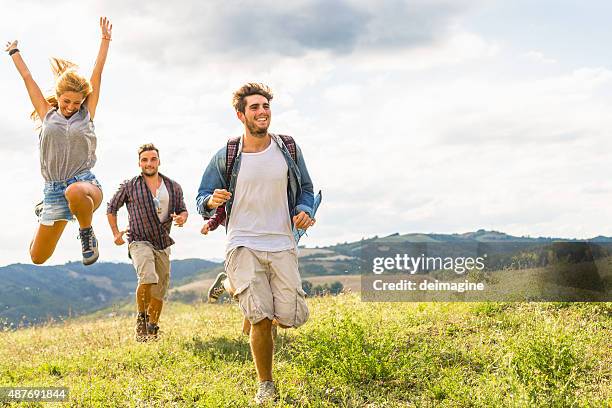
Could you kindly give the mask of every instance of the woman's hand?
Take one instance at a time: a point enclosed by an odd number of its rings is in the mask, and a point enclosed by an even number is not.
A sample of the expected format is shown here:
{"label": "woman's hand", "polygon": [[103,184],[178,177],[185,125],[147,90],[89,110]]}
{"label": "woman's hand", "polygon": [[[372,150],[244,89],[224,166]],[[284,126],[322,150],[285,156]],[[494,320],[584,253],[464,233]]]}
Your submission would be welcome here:
{"label": "woman's hand", "polygon": [[12,50],[17,48],[18,42],[19,41],[15,40],[11,42],[10,41],[6,43],[6,47],[5,51],[8,52],[9,52]]}
{"label": "woman's hand", "polygon": [[100,25],[102,36],[103,39],[110,40],[112,39],[112,24],[108,18],[104,17],[100,17]]}
{"label": "woman's hand", "polygon": [[106,59],[112,35],[112,25],[109,19],[105,17],[100,17],[100,26],[102,38],[100,42],[100,46],[90,80],[92,87],[92,91],[87,98],[87,103],[86,105],[90,115],[90,119],[94,120],[96,110],[100,94],[101,78],[103,69]]}
{"label": "woman's hand", "polygon": [[46,114],[51,107],[45,98],[39,87],[34,80],[21,55],[17,50],[18,41],[15,40],[11,42],[7,42],[5,50],[10,53],[12,52],[11,58],[24,82],[31,102],[37,114],[41,121],[43,120]]}

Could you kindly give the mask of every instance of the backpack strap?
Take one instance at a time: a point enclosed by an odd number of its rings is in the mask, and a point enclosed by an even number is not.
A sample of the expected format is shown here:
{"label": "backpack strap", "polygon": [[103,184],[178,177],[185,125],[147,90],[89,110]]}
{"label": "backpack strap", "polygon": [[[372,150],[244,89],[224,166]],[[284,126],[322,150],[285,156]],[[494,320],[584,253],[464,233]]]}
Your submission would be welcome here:
{"label": "backpack strap", "polygon": [[228,139],[227,143],[226,156],[226,169],[225,173],[226,181],[226,189],[229,190],[229,186],[232,172],[235,160],[237,156],[240,139],[240,137],[235,137]]}
{"label": "backpack strap", "polygon": [[[225,173],[226,181],[226,188],[229,189],[229,185],[234,164],[238,151],[240,141],[240,137],[235,137],[228,139],[227,143],[226,156],[226,169]],[[284,135],[278,135],[281,139],[288,150],[293,160],[297,163],[297,150],[295,141],[292,136]]]}
{"label": "backpack strap", "polygon": [[279,136],[287,148],[293,160],[297,163],[297,152],[296,145],[295,141],[292,136],[286,135],[280,135],[279,133],[278,137]]}

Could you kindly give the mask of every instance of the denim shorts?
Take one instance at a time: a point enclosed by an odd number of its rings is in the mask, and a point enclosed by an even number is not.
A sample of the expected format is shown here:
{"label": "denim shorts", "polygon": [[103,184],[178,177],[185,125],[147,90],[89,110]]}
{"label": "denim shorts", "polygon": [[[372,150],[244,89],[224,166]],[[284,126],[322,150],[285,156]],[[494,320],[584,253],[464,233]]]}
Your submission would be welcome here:
{"label": "denim shorts", "polygon": [[61,181],[53,181],[45,182],[44,192],[43,207],[42,211],[39,217],[39,223],[48,226],[52,226],[55,221],[64,220],[69,221],[74,220],[74,216],[71,212],[65,194],[65,192],[68,186],[76,182],[88,182],[96,186],[101,190],[101,186],[92,172],[87,170],[67,180]]}

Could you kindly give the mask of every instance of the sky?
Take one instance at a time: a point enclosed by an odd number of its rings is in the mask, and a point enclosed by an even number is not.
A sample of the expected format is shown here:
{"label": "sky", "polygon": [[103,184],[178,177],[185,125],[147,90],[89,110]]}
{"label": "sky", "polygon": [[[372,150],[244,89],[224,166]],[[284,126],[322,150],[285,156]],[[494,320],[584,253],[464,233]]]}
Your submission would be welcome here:
{"label": "sky", "polygon": [[[612,154],[612,71],[610,47],[612,3],[604,1],[399,0],[376,2],[362,0],[278,1],[80,1],[20,1],[2,10],[0,32],[3,41],[18,39],[23,57],[43,92],[51,90],[54,82],[47,60],[54,55],[74,61],[86,77],[90,75],[100,42],[98,17],[107,15],[113,23],[113,37],[104,73],[95,123],[98,140],[97,163],[93,170],[104,187],[104,203],[94,216],[94,229],[100,241],[101,260],[127,262],[127,248],[114,246],[104,209],[121,181],[139,175],[137,146],[151,141],[160,148],[161,172],[181,183],[190,215],[184,228],[173,228],[173,258],[223,259],[225,233],[222,228],[205,237],[198,233],[203,223],[194,205],[201,176],[213,153],[243,130],[231,106],[231,93],[245,82],[265,82],[273,91],[271,132],[292,134],[302,149],[316,189],[324,193],[316,225],[300,243],[310,247],[396,233],[460,233],[485,228],[518,235],[582,238],[612,234],[612,182],[609,177]],[[42,198],[43,182],[39,165],[38,136],[28,116],[32,108],[23,83],[6,53],[0,63],[0,167],[4,179],[0,233],[0,265],[29,261],[28,246],[38,224],[32,208]],[[77,223],[69,223],[48,265],[81,260]],[[128,222],[125,208],[119,218],[120,227]]]}

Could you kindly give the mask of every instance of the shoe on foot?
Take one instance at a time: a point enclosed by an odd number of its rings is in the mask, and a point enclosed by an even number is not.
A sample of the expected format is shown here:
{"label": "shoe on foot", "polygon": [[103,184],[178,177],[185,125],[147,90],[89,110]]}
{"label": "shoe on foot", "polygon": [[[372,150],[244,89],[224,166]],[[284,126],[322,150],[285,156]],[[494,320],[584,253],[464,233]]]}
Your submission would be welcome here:
{"label": "shoe on foot", "polygon": [[144,313],[138,313],[137,321],[135,329],[135,340],[138,342],[146,342],[148,339],[147,326],[148,316]]}
{"label": "shoe on foot", "polygon": [[82,247],[82,253],[83,259],[82,261],[84,265],[90,265],[96,262],[99,256],[98,246],[98,242],[92,227],[87,227],[89,228],[79,229],[79,237],[81,241]]}
{"label": "shoe on foot", "polygon": [[35,205],[34,210],[36,217],[39,218],[41,213],[42,213],[43,209],[43,201],[41,201]]}
{"label": "shoe on foot", "polygon": [[225,292],[225,288],[223,284],[224,280],[227,278],[227,274],[224,272],[220,272],[217,276],[214,282],[208,291],[208,303],[212,303],[216,302],[221,295]]}
{"label": "shoe on foot", "polygon": [[153,323],[147,323],[146,328],[147,335],[149,340],[156,340],[158,339],[159,327],[157,324]]}
{"label": "shoe on foot", "polygon": [[276,400],[278,396],[277,391],[275,385],[273,381],[264,381],[260,382],[258,390],[255,397],[255,403],[259,405],[264,404],[268,402],[272,402]]}

